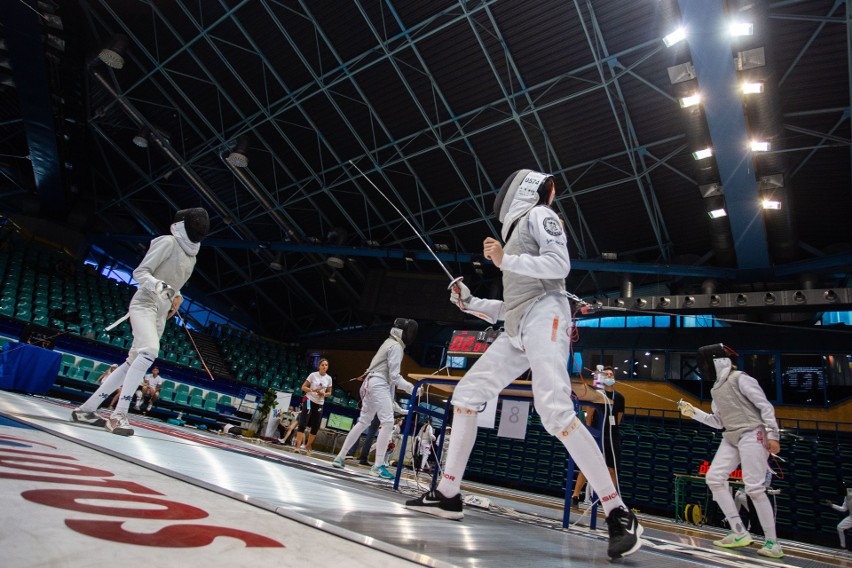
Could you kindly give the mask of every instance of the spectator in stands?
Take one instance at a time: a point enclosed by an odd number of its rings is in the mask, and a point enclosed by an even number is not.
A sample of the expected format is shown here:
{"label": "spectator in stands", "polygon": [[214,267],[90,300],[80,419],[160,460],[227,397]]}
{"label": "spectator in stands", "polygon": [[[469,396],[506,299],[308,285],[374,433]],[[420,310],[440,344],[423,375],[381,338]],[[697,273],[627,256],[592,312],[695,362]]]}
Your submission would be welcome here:
{"label": "spectator in stands", "polygon": [[842,520],[837,526],[837,530],[841,548],[847,550],[846,531],[852,527],[852,488],[847,487],[845,483],[842,485],[844,499],[842,505],[837,505],[826,499],[822,501],[822,504],[829,506],[837,512],[847,513],[847,517]]}
{"label": "spectator in stands", "polygon": [[[601,430],[604,457],[614,486],[618,489],[617,465],[620,461],[621,449],[621,441],[620,426],[625,410],[625,397],[614,389],[616,381],[613,367],[605,367],[602,380],[604,393],[611,403],[607,404],[594,404],[587,414],[587,425],[591,426],[593,424]],[[577,505],[579,501],[579,495],[586,482],[586,478],[582,471],[579,471],[572,498],[572,504]]]}
{"label": "spectator in stands", "polygon": [[[300,452],[310,454],[312,450],[312,445],[320,428],[325,398],[332,395],[332,377],[327,374],[329,366],[328,360],[323,358],[319,360],[318,370],[307,377],[302,386],[301,390],[306,394],[307,400],[300,416],[297,432],[297,446]],[[305,444],[305,431],[309,425],[311,430],[308,437],[307,446]]]}
{"label": "spectator in stands", "polygon": [[279,416],[279,424],[278,426],[280,442],[286,445],[288,439],[291,435],[295,427],[296,426],[291,427],[296,421],[297,414],[293,406],[291,404],[287,411],[281,412]]}
{"label": "spectator in stands", "polygon": [[143,405],[145,408],[143,412],[146,414],[151,410],[153,403],[159,399],[161,389],[164,379],[160,376],[158,366],[151,367],[151,373],[145,376],[139,390],[136,392],[137,400],[135,408],[138,411],[142,410]]}
{"label": "spectator in stands", "polygon": [[714,541],[715,545],[726,548],[745,547],[753,542],[752,536],[746,529],[737,509],[728,481],[731,471],[741,464],[745,490],[750,498],[766,537],[763,547],[758,550],[758,554],[773,558],[783,557],[783,551],[777,540],[774,513],[764,485],[769,456],[780,453],[779,430],[773,409],[758,381],[735,368],[731,358],[737,354],[725,345],[718,343],[699,348],[697,357],[703,380],[713,381],[711,413],[707,413],[682,400],[678,404],[681,414],[717,429],[723,429],[722,440],[706,475],[706,483],[728,522],[731,529],[723,539]]}
{"label": "spectator in stands", "polygon": [[[145,257],[132,274],[139,286],[130,302],[127,314],[110,328],[129,318],[133,335],[133,342],[125,362],[106,378],[96,392],[78,408],[72,411],[72,420],[95,425],[104,425],[108,431],[118,435],[131,436],[134,432],[130,426],[127,416],[132,399],[145,374],[155,361],[160,348],[160,342],[167,319],[177,313],[183,300],[180,290],[192,274],[201,242],[206,236],[209,229],[208,213],[202,207],[178,211],[170,228],[170,234],[160,236],[152,240]],[[96,414],[99,404],[121,385],[122,392],[115,409],[107,421]]]}

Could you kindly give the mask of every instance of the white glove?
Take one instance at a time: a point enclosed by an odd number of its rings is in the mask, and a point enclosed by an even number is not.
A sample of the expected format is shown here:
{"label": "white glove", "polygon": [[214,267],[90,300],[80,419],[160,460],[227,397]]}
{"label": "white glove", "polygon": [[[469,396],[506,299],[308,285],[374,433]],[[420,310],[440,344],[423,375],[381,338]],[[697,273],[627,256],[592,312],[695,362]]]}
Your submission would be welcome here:
{"label": "white glove", "polygon": [[679,411],[682,415],[689,418],[693,418],[695,414],[695,410],[694,406],[690,403],[683,400],[681,400],[677,403]]}
{"label": "white glove", "polygon": [[395,400],[393,403],[393,411],[395,415],[404,415],[407,413]]}
{"label": "white glove", "polygon": [[173,288],[163,281],[157,281],[154,289],[155,293],[165,300],[171,301],[175,294],[175,290]]}
{"label": "white glove", "polygon": [[458,281],[451,289],[450,301],[461,308],[462,305],[466,305],[471,297],[471,293],[468,287],[461,281]]}

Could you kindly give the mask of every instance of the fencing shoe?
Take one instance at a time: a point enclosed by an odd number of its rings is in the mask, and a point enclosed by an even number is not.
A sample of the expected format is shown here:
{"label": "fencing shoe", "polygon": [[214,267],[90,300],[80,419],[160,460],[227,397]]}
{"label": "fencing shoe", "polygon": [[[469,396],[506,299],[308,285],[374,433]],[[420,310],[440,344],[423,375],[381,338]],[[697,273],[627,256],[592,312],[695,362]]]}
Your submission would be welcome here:
{"label": "fencing shoe", "polygon": [[611,511],[606,519],[609,533],[608,556],[614,560],[633,553],[641,547],[641,541],[640,537],[643,532],[643,527],[639,524],[635,515],[630,511],[623,507],[619,507]]}
{"label": "fencing shoe", "polygon": [[131,436],[134,434],[134,430],[130,428],[126,413],[114,412],[106,423],[106,429],[112,433],[123,436]]}
{"label": "fencing shoe", "polygon": [[95,426],[101,427],[106,424],[106,420],[97,415],[95,412],[87,412],[79,408],[72,411],[71,417],[73,421],[89,424]]}
{"label": "fencing shoe", "polygon": [[371,469],[371,473],[377,476],[382,479],[395,479],[395,475],[388,470],[386,466],[382,465],[377,465],[379,466],[374,465]]}
{"label": "fencing shoe", "polygon": [[720,540],[712,541],[714,545],[725,548],[734,548],[748,546],[753,542],[753,540],[749,532],[735,533],[733,531],[729,531],[724,538]]}
{"label": "fencing shoe", "polygon": [[409,509],[452,520],[461,520],[464,515],[461,494],[457,494],[453,497],[447,498],[436,489],[424,493],[420,498],[406,501],[405,507]]}
{"label": "fencing shoe", "polygon": [[768,557],[773,558],[780,558],[784,556],[784,554],[780,545],[777,541],[766,540],[763,547],[758,550],[758,554]]}
{"label": "fencing shoe", "polygon": [[338,456],[333,459],[332,464],[334,468],[344,469],[345,465],[344,460]]}

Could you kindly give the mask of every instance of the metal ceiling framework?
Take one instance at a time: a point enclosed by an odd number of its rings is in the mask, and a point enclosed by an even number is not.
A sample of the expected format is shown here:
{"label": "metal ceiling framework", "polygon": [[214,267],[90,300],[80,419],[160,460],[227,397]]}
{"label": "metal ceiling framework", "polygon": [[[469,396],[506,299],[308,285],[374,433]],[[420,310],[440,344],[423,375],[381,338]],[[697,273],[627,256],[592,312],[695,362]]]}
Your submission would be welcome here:
{"label": "metal ceiling framework", "polygon": [[[564,188],[555,205],[566,222],[574,266],[568,288],[585,297],[617,294],[625,273],[639,284],[683,291],[709,277],[751,290],[772,289],[808,270],[842,283],[848,275],[850,233],[836,224],[852,212],[850,131],[850,6],[842,0],[784,0],[766,3],[782,97],[784,151],[798,192],[794,213],[803,256],[790,263],[753,262],[737,249],[739,266],[714,266],[710,226],[693,171],[690,147],[667,68],[692,59],[688,49],[667,49],[662,42],[660,0],[480,1],[366,1],[316,4],[298,0],[235,0],[114,3],[107,0],[81,0],[72,7],[86,24],[78,35],[90,54],[117,32],[130,38],[124,70],[112,70],[86,60],[79,68],[88,81],[89,130],[95,137],[90,195],[97,202],[95,232],[110,234],[104,245],[138,247],[139,234],[163,232],[176,208],[205,204],[213,212],[211,237],[199,259],[197,289],[244,314],[251,327],[269,336],[286,338],[376,323],[379,318],[358,307],[373,270],[433,274],[441,272],[409,227],[372,188],[370,180],[385,191],[450,268],[486,296],[500,273],[481,259],[481,239],[499,234],[491,209],[494,193],[511,170],[529,166],[555,174]],[[754,236],[766,239],[761,221],[745,230],[746,206],[732,212],[733,229],[744,251],[756,250]],[[725,17],[722,0],[662,0],[698,18],[710,9],[719,23]],[[3,114],[0,129],[2,149],[20,148],[20,122]],[[233,167],[223,159],[239,137],[250,139],[248,168]],[[732,46],[712,43],[690,47],[712,51],[733,66]],[[744,111],[729,101],[714,110],[716,118]],[[141,151],[130,140],[143,127],[151,146]],[[329,242],[327,236],[342,227],[347,242]],[[346,259],[342,269],[325,262],[329,255]],[[821,92],[808,92],[810,83],[822,77]],[[831,198],[831,211],[820,211],[818,200]],[[616,252],[620,261],[603,261],[603,252]],[[835,227],[813,227],[820,217]],[[371,178],[365,181],[350,161]]]}

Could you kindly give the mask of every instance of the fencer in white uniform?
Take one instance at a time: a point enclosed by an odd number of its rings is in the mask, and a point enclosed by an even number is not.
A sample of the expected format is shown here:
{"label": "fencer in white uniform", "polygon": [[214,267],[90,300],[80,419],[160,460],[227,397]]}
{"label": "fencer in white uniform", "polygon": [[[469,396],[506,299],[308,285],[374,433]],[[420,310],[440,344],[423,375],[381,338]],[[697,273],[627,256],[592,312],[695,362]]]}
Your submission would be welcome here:
{"label": "fencer in white uniform", "polygon": [[711,413],[707,413],[684,401],[677,403],[682,414],[717,429],[724,429],[723,438],[706,475],[706,483],[728,522],[731,530],[723,539],[714,541],[715,545],[727,548],[749,546],[753,541],[751,534],[746,530],[730,490],[728,479],[733,470],[741,466],[746,493],[750,497],[765,535],[764,546],[758,550],[759,554],[773,558],[783,557],[783,551],[777,540],[774,514],[764,483],[767,475],[769,455],[780,453],[779,430],[773,408],[756,380],[733,366],[731,358],[732,350],[721,344],[712,344],[698,349],[698,360],[703,380],[713,380]]}
{"label": "fencer in white uniform", "polygon": [[378,416],[380,423],[376,444],[375,462],[371,469],[372,473],[383,479],[394,479],[394,475],[387,469],[385,458],[393,430],[394,418],[394,393],[397,388],[410,394],[414,386],[403,378],[400,372],[404,349],[413,342],[416,336],[418,325],[414,319],[396,318],[389,336],[383,343],[375,354],[365,375],[361,389],[362,405],[358,422],[349,432],[338,455],[332,460],[332,465],[337,468],[345,468],[344,459],[349,450],[359,439],[361,435],[369,426],[374,416]]}
{"label": "fencer in white uniform", "polygon": [[[87,401],[72,412],[72,420],[105,426],[108,431],[118,435],[129,436],[133,434],[127,418],[128,409],[134,393],[158,355],[160,339],[164,330],[166,321],[178,311],[182,301],[180,290],[192,274],[201,242],[209,231],[209,217],[204,208],[193,208],[178,211],[170,228],[170,234],[153,239],[143,260],[132,273],[139,286],[130,302],[128,312],[133,334],[133,342],[125,362],[109,375]],[[121,386],[121,396],[109,419],[105,420],[95,413],[100,404]]]}
{"label": "fencer in white uniform", "polygon": [[575,414],[567,365],[571,344],[571,305],[565,293],[565,279],[571,269],[565,234],[560,220],[550,206],[555,194],[555,179],[550,175],[530,170],[518,170],[505,181],[495,202],[494,213],[499,218],[505,251],[497,239],[489,237],[483,243],[483,255],[502,271],[503,300],[477,298],[461,283],[453,289],[450,300],[464,311],[492,323],[504,320],[505,330],[467,372],[454,391],[453,443],[449,449],[443,475],[438,487],[406,503],[406,507],[445,518],[462,519],[463,515],[460,485],[476,437],[478,413],[508,385],[528,370],[532,369],[532,387],[536,406],[546,430],[562,442],[601,499],[609,530],[608,555],[614,559],[635,552],[641,545],[642,528],[634,514],[626,508],[612,482],[599,447]]}
{"label": "fencer in white uniform", "polygon": [[417,440],[421,457],[421,462],[420,469],[425,470],[428,465],[428,460],[432,451],[432,447],[433,443],[436,439],[432,425],[430,420],[426,420],[418,433]]}
{"label": "fencer in white uniform", "polygon": [[845,531],[852,528],[852,488],[846,488],[843,504],[837,505],[828,500],[823,500],[822,503],[839,512],[844,512],[849,515],[837,525],[837,529],[841,548],[845,550],[847,546]]}

